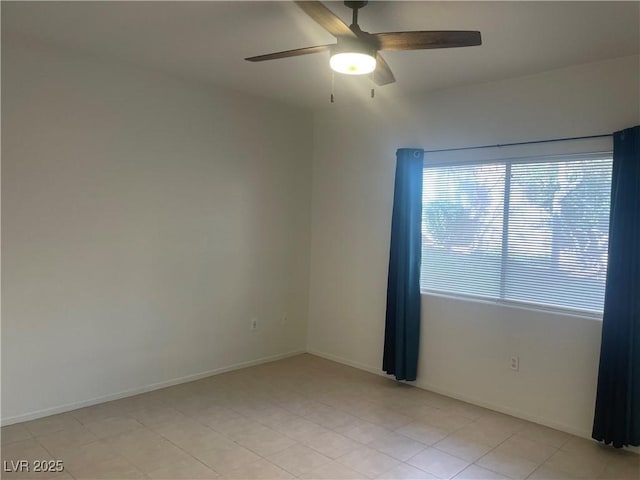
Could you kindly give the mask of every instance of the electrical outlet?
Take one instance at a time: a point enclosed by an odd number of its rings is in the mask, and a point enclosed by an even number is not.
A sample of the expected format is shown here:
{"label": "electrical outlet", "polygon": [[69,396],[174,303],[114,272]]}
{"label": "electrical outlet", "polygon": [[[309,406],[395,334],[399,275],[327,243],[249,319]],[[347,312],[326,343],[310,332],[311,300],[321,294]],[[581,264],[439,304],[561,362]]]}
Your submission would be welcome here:
{"label": "electrical outlet", "polygon": [[251,321],[250,326],[250,330],[254,331],[257,330],[258,326],[258,321],[256,318],[252,318]]}
{"label": "electrical outlet", "polygon": [[510,368],[515,371],[519,371],[519,356],[512,356],[510,360]]}

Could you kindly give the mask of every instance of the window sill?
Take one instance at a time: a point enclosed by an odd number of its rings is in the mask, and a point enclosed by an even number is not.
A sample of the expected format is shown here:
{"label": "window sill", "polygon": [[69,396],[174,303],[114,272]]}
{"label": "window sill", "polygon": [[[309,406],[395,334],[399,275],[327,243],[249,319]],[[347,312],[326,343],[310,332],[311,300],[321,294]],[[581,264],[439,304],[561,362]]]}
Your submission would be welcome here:
{"label": "window sill", "polygon": [[594,313],[578,311],[567,309],[539,306],[538,305],[476,297],[425,290],[421,290],[421,296],[424,297],[430,296],[459,301],[501,307],[559,316],[565,316],[594,321],[602,322],[603,313]]}

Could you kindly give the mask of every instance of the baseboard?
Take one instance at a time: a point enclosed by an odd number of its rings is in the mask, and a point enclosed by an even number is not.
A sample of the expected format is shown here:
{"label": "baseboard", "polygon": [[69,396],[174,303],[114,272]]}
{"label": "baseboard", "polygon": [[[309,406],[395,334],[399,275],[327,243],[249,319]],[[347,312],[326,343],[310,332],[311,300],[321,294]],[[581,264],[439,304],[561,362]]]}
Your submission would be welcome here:
{"label": "baseboard", "polygon": [[591,432],[577,429],[562,423],[554,422],[528,414],[519,410],[494,404],[480,400],[476,398],[458,394],[425,382],[416,382],[416,386],[420,388],[453,398],[501,413],[532,422],[541,425],[568,433],[579,437],[591,439]]}
{"label": "baseboard", "polygon": [[[302,354],[307,353],[390,379],[392,378],[379,368],[374,367],[335,355],[308,348],[265,357],[218,368],[140,387],[82,401],[49,408],[16,416],[0,419],[0,425],[4,426],[40,418],[106,402],[144,393],[196,380],[203,378],[274,361]],[[516,410],[491,404],[475,398],[457,394],[425,382],[402,382],[427,390],[498,412],[506,414],[565,432],[584,438],[591,439],[590,432],[580,431],[566,425],[547,421]],[[631,447],[627,449],[635,453],[640,453],[640,449],[636,447]]]}
{"label": "baseboard", "polygon": [[382,368],[374,368],[370,366],[341,357],[316,350],[312,348],[308,348],[307,353],[339,363],[382,376],[391,378],[380,369]]}
{"label": "baseboard", "polygon": [[[553,422],[533,416],[519,410],[493,404],[476,398],[463,395],[444,389],[432,384],[417,381],[419,382],[404,382],[429,391],[443,395],[481,407],[512,416],[581,437],[591,439],[591,432],[579,430],[564,424]],[[381,370],[381,367],[376,368],[334,355],[308,348],[308,353],[333,361],[366,371],[375,374],[389,378],[392,378]]]}
{"label": "baseboard", "polygon": [[[544,419],[527,414],[515,409],[510,409],[507,407],[500,407],[472,398],[459,395],[437,387],[430,384],[421,382],[416,384],[417,387],[437,393],[485,408],[516,417],[525,420],[541,425],[568,433],[585,439],[592,440],[591,431],[579,430],[561,423],[554,422],[550,422]],[[623,449],[640,455],[640,447],[629,446]]]}
{"label": "baseboard", "polygon": [[275,361],[297,355],[306,353],[306,349],[302,349],[237,363],[210,370],[168,380],[119,392],[82,401],[61,405],[1,419],[0,425],[5,426],[65,412],[106,402],[120,399],[168,387],[201,379],[207,377],[261,364]]}

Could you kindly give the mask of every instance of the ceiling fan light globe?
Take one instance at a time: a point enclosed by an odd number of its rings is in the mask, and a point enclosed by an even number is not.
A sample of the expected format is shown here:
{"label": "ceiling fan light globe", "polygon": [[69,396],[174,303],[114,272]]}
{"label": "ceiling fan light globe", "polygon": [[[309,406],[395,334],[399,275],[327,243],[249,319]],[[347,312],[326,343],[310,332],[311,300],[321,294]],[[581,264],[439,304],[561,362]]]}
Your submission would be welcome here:
{"label": "ceiling fan light globe", "polygon": [[374,71],[376,67],[376,58],[369,54],[357,52],[340,52],[332,55],[330,59],[330,66],[334,72],[351,75],[362,75],[370,73]]}

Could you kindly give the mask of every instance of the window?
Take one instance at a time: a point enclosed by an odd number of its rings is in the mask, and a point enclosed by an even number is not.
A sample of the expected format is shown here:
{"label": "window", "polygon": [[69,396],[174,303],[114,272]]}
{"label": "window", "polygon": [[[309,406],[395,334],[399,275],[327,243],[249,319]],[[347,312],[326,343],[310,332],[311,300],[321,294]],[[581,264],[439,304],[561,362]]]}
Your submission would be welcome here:
{"label": "window", "polygon": [[425,165],[423,172],[423,201],[421,286],[423,290],[562,309],[578,310],[595,314],[602,312],[607,261],[608,233],[612,155],[594,154],[456,164]]}

